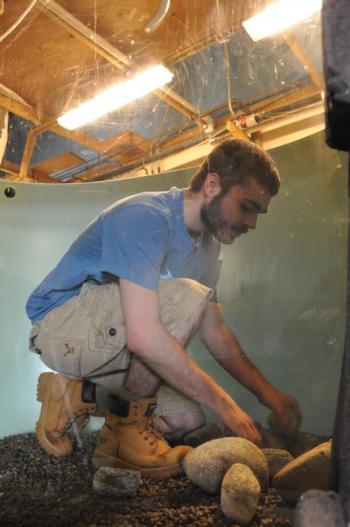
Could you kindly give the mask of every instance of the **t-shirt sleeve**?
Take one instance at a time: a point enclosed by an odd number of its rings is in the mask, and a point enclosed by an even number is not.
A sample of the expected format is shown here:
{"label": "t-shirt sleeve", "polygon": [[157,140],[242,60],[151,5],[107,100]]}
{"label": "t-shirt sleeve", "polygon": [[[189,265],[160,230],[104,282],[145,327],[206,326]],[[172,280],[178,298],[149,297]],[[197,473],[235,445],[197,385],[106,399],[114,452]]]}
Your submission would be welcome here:
{"label": "t-shirt sleeve", "polygon": [[101,272],[110,273],[120,278],[125,279],[157,292],[158,288],[161,265],[168,246],[169,228],[166,220],[159,211],[154,208],[129,204],[101,217],[102,240],[101,255]]}

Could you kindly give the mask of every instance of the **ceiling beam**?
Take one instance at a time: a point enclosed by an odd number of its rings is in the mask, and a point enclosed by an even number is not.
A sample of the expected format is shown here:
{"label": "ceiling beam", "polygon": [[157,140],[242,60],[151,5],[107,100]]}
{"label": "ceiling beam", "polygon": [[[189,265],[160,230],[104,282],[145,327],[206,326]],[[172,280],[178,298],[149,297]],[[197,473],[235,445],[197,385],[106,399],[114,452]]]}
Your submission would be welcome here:
{"label": "ceiling beam", "polygon": [[[200,145],[208,144],[212,141],[221,141],[233,134],[227,130],[226,124],[232,114],[227,114],[214,122],[214,133],[210,139],[192,129],[178,135],[175,139],[166,141],[158,145],[162,155],[154,156],[150,155],[124,166],[124,173],[113,176],[113,169],[109,166],[100,169],[96,168],[94,174],[92,169],[87,180],[84,173],[80,176],[81,180],[88,181],[102,180],[105,174],[110,179],[116,179],[130,177],[136,177],[178,168],[189,163],[189,159],[196,162],[201,156],[195,152]],[[323,103],[320,99],[317,105],[312,105],[308,108],[300,108],[292,112],[286,112],[286,117],[271,117],[267,121],[240,131],[244,134],[244,139],[254,140],[264,148],[273,148],[286,142],[289,135],[291,141],[295,139],[295,133],[299,138],[303,137],[302,126],[305,126],[306,135],[311,132],[315,133],[324,127],[323,116],[324,108]],[[288,104],[289,100],[295,100],[298,93],[292,93],[289,98],[285,97],[279,101],[280,108]],[[308,95],[311,91],[303,89],[295,91]],[[270,104],[278,105],[276,101]],[[281,133],[281,140],[279,141],[279,133]],[[239,127],[234,127],[236,132]],[[315,94],[315,86],[312,90]],[[293,133],[289,132],[293,127]],[[252,133],[252,139],[248,138]],[[244,108],[240,110],[244,112]]]}
{"label": "ceiling beam", "polygon": [[37,113],[34,108],[29,105],[20,102],[11,98],[4,94],[0,92],[0,107],[31,122],[35,124],[39,124],[40,120]]}
{"label": "ceiling beam", "polygon": [[296,57],[303,66],[305,70],[310,77],[317,88],[322,92],[325,90],[325,86],[323,78],[319,73],[306,53],[295,37],[289,32],[284,32],[283,37],[286,42]]}
{"label": "ceiling beam", "polygon": [[51,123],[50,122],[38,126],[29,130],[26,141],[19,172],[19,181],[29,181],[30,179],[28,176],[28,171],[34,148],[35,147],[37,138],[40,134],[48,129]]}
{"label": "ceiling beam", "polygon": [[227,120],[226,123],[226,127],[227,129],[230,133],[233,139],[242,139],[240,140],[250,141],[250,138],[243,129],[235,125],[232,121],[233,120]]}
{"label": "ceiling beam", "polygon": [[102,142],[88,135],[78,132],[74,132],[66,129],[57,124],[58,123],[48,116],[39,116],[35,109],[31,106],[20,102],[0,93],[0,106],[10,112],[28,121],[37,125],[42,125],[44,121],[49,124],[48,128],[59,135],[93,150],[104,153],[105,149]]}
{"label": "ceiling beam", "polygon": [[[293,141],[297,140],[324,129],[324,107],[322,102],[309,108],[303,108],[295,112],[288,117],[282,118],[266,124],[262,123],[247,130],[248,133],[257,134],[258,142],[261,147],[265,149],[271,149]],[[110,179],[122,179],[134,177],[139,177],[156,173],[163,173],[172,170],[180,169],[187,166],[198,166],[213,148],[214,145],[230,137],[231,133],[224,129],[221,136],[213,139],[212,141],[207,139],[198,144],[192,146],[169,154],[160,159],[146,163],[138,168]]]}
{"label": "ceiling beam", "polygon": [[[39,0],[38,8],[47,14],[52,18],[68,32],[77,38],[122,71],[126,69],[133,70],[139,66],[133,62],[119,50],[109,42],[87,26],[66,10],[54,0]],[[195,121],[200,125],[205,127],[212,123],[210,118],[201,118],[199,110],[188,101],[168,87],[164,87],[153,92],[161,99],[191,120]]]}
{"label": "ceiling beam", "polygon": [[[9,175],[7,175],[0,178],[1,181],[20,181],[19,177],[19,173],[20,167],[15,163],[5,160],[0,165],[0,172],[2,171]],[[28,179],[32,182],[47,183],[62,183],[54,178],[49,176],[48,174],[39,170],[33,169],[29,169],[28,175]]]}

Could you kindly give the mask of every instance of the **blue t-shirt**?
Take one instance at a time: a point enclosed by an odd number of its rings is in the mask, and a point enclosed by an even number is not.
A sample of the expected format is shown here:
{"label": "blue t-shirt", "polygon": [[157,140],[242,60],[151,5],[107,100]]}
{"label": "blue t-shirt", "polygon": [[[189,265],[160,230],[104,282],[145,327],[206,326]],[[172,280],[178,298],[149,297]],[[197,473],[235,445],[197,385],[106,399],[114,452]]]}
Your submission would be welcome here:
{"label": "blue t-shirt", "polygon": [[184,200],[184,189],[173,188],[165,192],[146,192],[120,200],[105,210],[87,226],[56,266],[30,296],[26,305],[26,313],[33,323],[41,319],[51,310],[63,304],[79,293],[83,283],[87,281],[98,284],[106,283],[115,277],[125,279],[157,292],[160,279],[173,278],[191,278],[215,290],[220,272],[220,243],[207,231],[199,238],[195,239],[190,236],[185,225],[183,212]]}

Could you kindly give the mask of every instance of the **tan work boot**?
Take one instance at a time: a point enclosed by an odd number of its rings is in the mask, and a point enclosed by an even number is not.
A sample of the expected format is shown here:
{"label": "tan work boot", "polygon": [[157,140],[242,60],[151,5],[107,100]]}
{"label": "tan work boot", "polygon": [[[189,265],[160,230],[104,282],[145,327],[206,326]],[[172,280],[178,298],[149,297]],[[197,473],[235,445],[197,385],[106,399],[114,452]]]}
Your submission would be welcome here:
{"label": "tan work boot", "polygon": [[138,401],[122,402],[128,406],[124,417],[111,412],[107,412],[105,422],[99,434],[92,462],[95,467],[108,466],[138,470],[142,476],[163,478],[172,476],[182,472],[182,461],[184,457],[192,448],[188,446],[178,446],[172,449],[156,429],[151,415],[156,405],[156,399],[147,398]]}
{"label": "tan work boot", "polygon": [[36,425],[36,436],[43,449],[49,454],[58,457],[70,454],[73,450],[72,440],[67,432],[72,426],[72,431],[77,435],[86,423],[90,415],[96,414],[96,406],[95,402],[83,402],[83,381],[68,378],[60,374],[48,373],[43,373],[39,376],[37,390],[37,399],[42,403],[39,419]]}

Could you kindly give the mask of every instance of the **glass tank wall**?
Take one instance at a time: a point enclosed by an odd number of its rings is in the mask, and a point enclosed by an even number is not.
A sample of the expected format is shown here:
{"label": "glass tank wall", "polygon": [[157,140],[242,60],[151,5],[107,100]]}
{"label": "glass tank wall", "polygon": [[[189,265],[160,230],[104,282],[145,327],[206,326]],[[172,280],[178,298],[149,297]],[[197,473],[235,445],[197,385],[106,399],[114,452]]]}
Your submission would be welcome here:
{"label": "glass tank wall", "polygon": [[[323,134],[319,133],[302,140],[271,150],[283,177],[280,194],[272,200],[269,213],[260,219],[256,230],[223,250],[224,265],[219,289],[226,319],[238,336],[246,353],[273,383],[299,399],[305,416],[303,430],[326,435],[332,432],[344,336],[346,259],[347,205],[347,163],[345,155],[329,149],[325,146]],[[147,190],[160,190],[185,185],[192,172],[188,170],[171,174],[89,184],[25,184],[0,181],[1,302],[0,307],[1,335],[0,436],[30,431],[34,429],[39,409],[36,399],[36,383],[39,373],[45,369],[38,358],[28,351],[29,322],[24,314],[24,305],[29,294],[56,263],[83,227],[102,209],[121,197]],[[242,407],[263,424],[267,411],[245,390],[232,381],[214,362],[195,338],[190,347],[194,358],[220,380]],[[10,186],[16,193],[6,191]]]}

